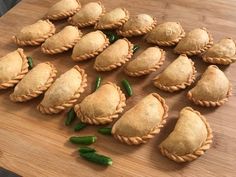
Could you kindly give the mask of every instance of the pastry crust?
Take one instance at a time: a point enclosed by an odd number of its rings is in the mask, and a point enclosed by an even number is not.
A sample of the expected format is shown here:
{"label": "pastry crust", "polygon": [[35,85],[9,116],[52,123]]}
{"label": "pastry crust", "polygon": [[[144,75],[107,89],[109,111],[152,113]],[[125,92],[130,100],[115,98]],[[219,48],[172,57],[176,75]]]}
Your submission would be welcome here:
{"label": "pastry crust", "polygon": [[[81,122],[82,122],[94,125],[99,125],[111,123],[113,120],[118,118],[118,114],[119,114],[123,111],[123,107],[126,105],[125,102],[126,99],[120,88],[116,84],[109,82],[107,82],[99,88],[100,90],[100,92],[94,92],[93,94],[101,93],[101,91],[104,87],[106,84],[113,86],[116,90],[119,96],[119,102],[117,106],[116,105],[116,110],[112,113],[108,115],[104,116],[100,116],[92,115],[95,117],[87,116],[85,111],[84,113],[81,109],[82,104],[84,104],[84,100],[86,100],[87,96],[80,104],[75,105],[75,108],[74,108],[77,115],[80,118]],[[103,97],[105,96],[103,95],[108,93],[104,93],[104,94],[99,96],[97,95],[99,97]],[[95,104],[91,103],[93,105],[95,105],[91,107],[97,106],[99,103]],[[95,114],[94,110],[87,110],[92,112]],[[99,109],[99,112],[104,111],[103,109]],[[98,101],[107,101],[102,99]],[[89,94],[88,98],[90,96]],[[112,98],[113,97],[109,98],[112,99]],[[97,101],[95,100],[94,100],[95,102]],[[99,104],[103,105],[102,104],[102,103]],[[97,108],[92,108],[95,109]],[[111,101],[110,99],[109,101]],[[109,109],[108,107],[107,109]]]}
{"label": "pastry crust", "polygon": [[225,39],[221,39],[218,43],[215,44],[208,50],[203,54],[202,58],[205,62],[215,64],[228,65],[236,61],[236,52],[235,41],[234,41],[230,38],[223,38]]}
{"label": "pastry crust", "polygon": [[[100,54],[103,50],[109,46],[109,40],[106,36],[102,31],[94,31],[96,32],[91,32],[83,36],[74,47],[72,55],[72,59],[75,61],[82,61],[95,57]],[[94,39],[90,39],[96,37],[95,34],[97,35],[97,38],[101,36],[104,38],[104,42],[103,45],[101,45],[94,50],[93,49],[92,47],[96,44],[96,40]],[[87,53],[78,54],[78,48],[85,48],[85,46],[89,48],[83,49],[88,51],[87,52]],[[100,36],[98,36],[99,34]],[[92,48],[92,52],[91,50]]]}
{"label": "pastry crust", "polygon": [[[191,31],[183,38],[182,38],[174,49],[175,53],[180,54],[185,54],[189,56],[201,54],[204,52],[213,45],[213,39],[211,35],[207,30],[206,28],[198,28]],[[204,30],[207,34],[208,38],[208,42],[203,45],[205,46],[199,46],[203,44],[197,44],[199,38],[203,36],[196,36],[197,35],[203,35],[203,33],[200,34],[200,32],[203,32]],[[188,50],[187,48],[193,47],[185,41],[194,41],[193,46],[194,49]],[[183,44],[188,46],[182,46]],[[195,36],[193,36],[194,34]],[[205,37],[204,35],[203,37]],[[195,39],[192,39],[193,38]]]}
{"label": "pastry crust", "polygon": [[[132,57],[133,53],[133,44],[130,42],[125,38],[117,40],[115,43],[114,43],[111,45],[106,49],[99,55],[97,57],[94,64],[94,69],[98,71],[110,71],[116,68],[121,66],[128,61]],[[111,64],[105,66],[101,66],[101,62],[104,62],[106,57],[108,58],[105,60],[111,60],[112,57],[116,57],[116,52],[117,54],[122,56],[117,56],[118,59],[116,59],[117,61]],[[121,46],[123,41],[126,41],[128,45],[128,50],[126,55],[125,56],[117,52],[121,51]],[[109,57],[107,56],[110,55]]]}
{"label": "pastry crust", "polygon": [[[41,64],[46,64],[50,66],[51,68],[51,70],[50,75],[45,84],[38,87],[37,90],[30,90],[30,92],[26,94],[22,95],[19,95],[15,94],[15,89],[14,91],[10,96],[10,100],[14,102],[24,102],[32,99],[37,97],[43,93],[45,91],[51,86],[56,76],[57,72],[57,71],[53,64],[49,63],[51,62],[45,62],[47,63],[43,63]],[[29,74],[32,72],[27,73]],[[35,69],[37,67],[36,65]],[[17,85],[15,88],[16,89]]]}
{"label": "pastry crust", "polygon": [[[54,54],[61,53],[70,49],[71,48],[78,42],[82,35],[82,33],[77,27],[71,26],[67,26],[64,28],[59,32],[49,38],[42,44],[41,49],[43,53],[52,55]],[[67,43],[62,44],[64,41],[69,40],[69,42]],[[56,44],[60,44],[56,47],[54,49],[54,45]],[[69,39],[69,35],[70,33],[70,37]],[[77,34],[77,35],[75,34],[76,32]]]}
{"label": "pastry crust", "polygon": [[[22,60],[22,62],[21,71],[14,77],[7,81],[5,81],[1,83],[0,84],[0,90],[2,89],[6,89],[10,87],[12,87],[20,81],[25,75],[28,71],[28,61],[25,54],[24,53],[23,49],[19,48],[15,51],[13,52],[18,52],[18,53],[20,56]],[[0,61],[1,63],[1,59]]]}
{"label": "pastry crust", "polygon": [[[189,76],[187,81],[180,83],[182,84],[173,85],[169,86],[164,84],[158,80],[162,73],[160,73],[157,77],[156,76],[153,80],[154,85],[160,89],[165,91],[172,92],[178,91],[182,89],[184,89],[188,86],[189,86],[195,81],[196,75],[196,70],[194,66],[194,62],[189,59],[188,60],[190,61],[192,69],[192,74]],[[178,58],[181,57],[186,57],[186,58],[188,57],[184,54],[181,55],[175,60],[176,62],[179,61],[180,63],[180,59],[178,60]],[[176,77],[178,73],[182,74],[181,70],[177,71],[175,71],[176,73]],[[166,70],[168,68],[167,66]],[[164,69],[163,73],[165,71]],[[173,63],[172,66],[174,63],[173,61]],[[186,68],[185,69],[186,71]],[[167,82],[167,79],[166,80]]]}
{"label": "pastry crust", "polygon": [[[146,14],[140,14],[130,18],[121,28],[117,30],[117,33],[122,36],[127,37],[138,36],[143,35],[147,33],[153,29],[157,24],[157,22],[156,18],[153,18],[150,16]],[[150,25],[142,26],[145,21],[145,23],[149,20],[147,19],[151,19],[152,18],[152,21]],[[124,30],[124,28],[128,28],[128,29]],[[133,24],[134,28],[132,26],[132,29],[131,27]],[[141,19],[145,19],[144,21]],[[131,28],[130,30],[129,28]],[[139,25],[141,26],[138,26]]]}
{"label": "pastry crust", "polygon": [[[80,73],[81,77],[81,82],[79,87],[72,97],[68,100],[64,101],[65,102],[59,105],[51,106],[44,106],[42,103],[44,100],[37,106],[37,108],[41,113],[46,114],[55,114],[60,112],[64,110],[73,106],[77,101],[80,96],[80,94],[84,92],[85,88],[87,85],[87,75],[84,70],[79,67],[80,66],[75,65],[72,69],[75,69]],[[52,85],[56,83],[57,80],[52,84]],[[46,93],[47,93],[52,86],[51,86]],[[57,78],[60,79],[60,78],[61,77]]]}
{"label": "pastry crust", "polygon": [[162,154],[163,155],[174,161],[179,163],[184,162],[190,162],[196,159],[205,153],[205,151],[209,149],[212,143],[213,136],[211,127],[210,126],[205,117],[200,114],[200,112],[196,111],[189,107],[185,107],[184,109],[188,110],[196,114],[201,120],[205,125],[206,127],[207,133],[207,137],[205,141],[201,144],[201,146],[192,153],[190,153],[183,155],[179,155],[169,152],[166,148],[162,146],[162,143],[160,146],[160,150]]}
{"label": "pastry crust", "polygon": [[[17,37],[18,35],[13,36],[12,38],[13,40],[17,45],[24,46],[30,45],[33,46],[39,45],[54,34],[56,29],[53,23],[52,23],[48,20],[40,20],[38,21],[34,24],[30,25],[30,26],[38,24],[36,23],[46,22],[50,27],[50,31],[48,33],[41,36],[37,38],[29,40],[22,40]],[[27,33],[25,34],[26,36],[27,34]],[[29,27],[28,25],[27,27]],[[21,32],[19,33],[21,34]],[[32,28],[33,30],[33,27]],[[25,33],[22,33],[23,34]]]}
{"label": "pastry crust", "polygon": [[[128,75],[131,76],[136,77],[149,74],[152,72],[156,71],[157,69],[161,67],[165,60],[165,52],[164,50],[157,47],[150,47],[147,49],[142,53],[138,56],[137,57],[137,58],[128,63],[124,68],[124,72]],[[149,51],[147,50],[153,48],[158,48],[160,50],[161,54],[161,55],[158,62],[152,66],[143,70],[132,71],[128,69],[128,65],[132,65],[133,62],[132,61],[135,61],[138,57],[142,58],[140,57],[146,57],[144,58],[148,57],[146,56],[145,52],[148,52]],[[151,54],[150,57],[153,57],[154,54]],[[141,59],[140,62],[142,62]]]}
{"label": "pastry crust", "polygon": [[[187,94],[188,99],[192,101],[197,105],[199,105],[209,107],[214,107],[223,105],[226,101],[228,101],[229,96],[232,94],[232,87],[229,81],[222,71],[216,66],[211,64],[203,74],[201,78],[198,82],[195,87],[190,90]],[[219,86],[216,89],[215,86]]]}
{"label": "pastry crust", "polygon": [[[104,15],[105,11],[105,7],[103,6],[101,2],[97,1],[99,2],[91,2],[82,7],[83,8],[79,11],[77,12],[80,13],[84,13],[87,9],[91,9],[93,7],[88,7],[95,3],[99,4],[99,7],[100,5],[102,11],[100,15],[99,15],[94,19],[87,19],[83,21],[85,22],[77,22],[73,19],[76,18],[77,14],[77,13],[73,16],[68,19],[68,23],[72,24],[70,25],[78,26],[80,28],[91,26],[95,25],[95,24],[102,15]],[[89,15],[87,14],[86,13],[86,18],[88,18],[87,16]]]}
{"label": "pastry crust", "polygon": [[[59,20],[64,19],[73,15],[80,10],[81,6],[80,2],[78,1],[80,0],[74,0],[77,2],[78,6],[76,8],[64,11],[62,9],[62,12],[55,14],[48,14],[49,12],[46,14],[46,18],[52,20]],[[57,4],[63,2],[61,1],[65,1],[67,0],[62,0],[57,3]],[[68,0],[70,1],[66,2],[67,5],[71,0]],[[52,5],[51,9],[53,7]],[[54,5],[56,5],[55,3]],[[49,10],[50,12],[50,9]]]}
{"label": "pastry crust", "polygon": [[[103,30],[108,29],[116,29],[121,27],[122,26],[128,21],[129,17],[129,12],[124,8],[118,8],[114,9],[106,14],[105,14],[99,18],[98,22],[96,23],[94,28],[97,29]],[[125,16],[124,17],[112,22],[108,23],[104,23],[101,21],[105,18],[109,18],[108,16],[114,13],[117,13],[115,12],[119,10],[117,9],[121,10],[120,9],[125,13]]]}
{"label": "pastry crust", "polygon": [[[123,143],[125,143],[129,145],[136,145],[144,143],[147,143],[148,140],[152,138],[157,134],[159,133],[161,128],[163,127],[166,122],[166,118],[168,117],[168,107],[165,102],[165,101],[161,96],[156,93],[151,93],[151,94],[147,96],[147,97],[151,95],[157,99],[160,103],[162,105],[163,111],[162,119],[159,122],[153,129],[151,129],[149,133],[140,137],[141,136],[134,136],[130,137],[124,136],[117,134],[115,128],[116,124],[121,118],[113,125],[112,132],[113,136],[117,139]],[[126,113],[123,115],[124,116]]]}
{"label": "pastry crust", "polygon": [[177,44],[185,35],[185,31],[184,30],[179,22],[166,22],[157,26],[145,36],[146,41],[149,43],[156,44],[160,46],[173,46]]}

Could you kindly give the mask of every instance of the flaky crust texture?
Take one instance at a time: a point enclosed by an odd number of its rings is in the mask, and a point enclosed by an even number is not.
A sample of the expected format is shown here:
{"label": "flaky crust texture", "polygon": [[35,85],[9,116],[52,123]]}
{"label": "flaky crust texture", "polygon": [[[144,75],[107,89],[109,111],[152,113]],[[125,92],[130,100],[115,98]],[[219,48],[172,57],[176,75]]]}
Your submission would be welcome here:
{"label": "flaky crust texture", "polygon": [[228,65],[235,62],[235,60],[233,60],[230,58],[220,58],[216,57],[212,58],[213,57],[206,57],[204,54],[202,57],[203,61],[207,62],[208,63],[215,64],[224,65]]}
{"label": "flaky crust texture", "polygon": [[118,139],[120,141],[129,145],[135,145],[147,143],[148,140],[153,138],[155,135],[159,133],[161,128],[163,127],[166,122],[166,118],[168,117],[168,107],[165,102],[165,101],[161,96],[156,93],[151,94],[156,97],[161,103],[163,107],[164,111],[164,113],[162,119],[159,124],[146,135],[145,135],[141,137],[126,137],[121,135],[115,134],[113,133],[114,138]]}
{"label": "flaky crust texture", "polygon": [[92,118],[85,115],[81,112],[79,104],[75,106],[75,111],[78,117],[80,118],[81,122],[87,123],[88,124],[97,125],[101,125],[111,123],[113,120],[118,118],[118,114],[122,112],[124,107],[126,106],[126,102],[125,104],[126,99],[125,96],[119,87],[114,84],[110,82],[106,83],[109,84],[110,84],[116,88],[118,92],[120,97],[120,101],[118,105],[117,106],[116,111],[112,114],[108,116],[100,117],[98,117]]}
{"label": "flaky crust texture", "polygon": [[32,99],[39,96],[40,95],[50,87],[54,81],[55,77],[56,77],[57,71],[54,65],[49,62],[46,62],[46,64],[48,64],[51,68],[52,69],[50,75],[50,76],[45,84],[46,85],[44,85],[40,87],[36,90],[35,90],[30,93],[23,95],[17,96],[13,94],[10,95],[10,100],[14,102],[24,102]]}
{"label": "flaky crust texture", "polygon": [[37,108],[41,113],[46,114],[56,114],[66,109],[66,108],[70,108],[74,106],[74,105],[77,101],[80,96],[80,94],[84,92],[85,88],[87,85],[87,75],[83,69],[82,69],[77,65],[75,65],[74,68],[79,71],[82,77],[82,79],[81,84],[79,88],[75,93],[73,97],[69,100],[60,105],[55,106],[51,107],[45,107],[41,104],[38,105]]}
{"label": "flaky crust texture", "polygon": [[27,58],[23,51],[23,49],[19,48],[17,50],[22,59],[22,68],[20,73],[18,73],[16,77],[4,83],[1,83],[0,86],[0,90],[2,89],[6,89],[10,87],[12,87],[20,81],[26,74],[29,71],[28,68],[29,67]]}
{"label": "flaky crust texture", "polygon": [[153,72],[160,68],[163,64],[165,60],[165,51],[162,49],[160,49],[161,53],[161,58],[159,62],[154,66],[148,69],[141,71],[133,72],[129,71],[125,68],[124,67],[124,72],[128,75],[133,77],[137,77],[149,74],[152,72]]}
{"label": "flaky crust texture", "polygon": [[209,149],[211,147],[213,136],[212,130],[208,122],[207,122],[205,117],[201,115],[198,111],[193,110],[192,108],[188,107],[189,110],[197,114],[205,124],[207,129],[207,137],[203,144],[196,150],[192,153],[181,156],[168,152],[168,150],[161,146],[160,148],[161,154],[176,162],[180,163],[183,162],[190,162],[196,159],[205,153],[205,151]]}
{"label": "flaky crust texture", "polygon": [[97,29],[103,30],[108,29],[115,29],[119,28],[125,24],[123,23],[126,23],[128,21],[129,17],[129,12],[124,8],[121,9],[125,12],[126,16],[122,19],[121,19],[118,21],[112,24],[100,25],[99,25],[98,21],[95,25],[94,28]]}
{"label": "flaky crust texture", "polygon": [[40,38],[33,40],[20,40],[15,36],[12,37],[12,39],[14,42],[15,43],[20,46],[28,46],[26,45],[35,46],[40,45],[42,43],[48,38],[55,34],[56,29],[53,23],[52,23],[48,20],[45,21],[50,25],[51,29],[49,33],[47,34],[46,34]]}

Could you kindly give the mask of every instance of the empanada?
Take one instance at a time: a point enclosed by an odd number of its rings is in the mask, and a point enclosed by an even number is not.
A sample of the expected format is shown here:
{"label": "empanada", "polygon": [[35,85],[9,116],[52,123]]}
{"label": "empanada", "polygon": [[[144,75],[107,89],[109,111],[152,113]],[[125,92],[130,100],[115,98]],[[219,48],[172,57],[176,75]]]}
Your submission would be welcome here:
{"label": "empanada", "polygon": [[206,120],[204,116],[203,116],[198,112],[189,107],[186,107],[181,110],[179,117],[174,129],[164,141],[160,145],[160,150],[163,155],[174,161],[179,162],[187,162],[192,161],[204,154],[206,150],[210,148],[213,139],[212,130]]}
{"label": "empanada", "polygon": [[131,44],[125,37],[124,39],[120,39],[118,40],[107,48],[99,55],[97,56],[95,61],[94,68],[98,71],[109,71],[121,66],[123,64],[129,60],[132,57],[133,53],[133,44]]}
{"label": "empanada", "polygon": [[160,46],[173,46],[177,44],[185,35],[185,33],[180,23],[176,22],[166,22],[157,26],[145,36],[146,41],[149,43],[156,44]]}
{"label": "empanada", "polygon": [[66,27],[61,30],[61,31],[50,37],[42,44],[41,48],[42,52],[48,54],[52,54],[61,53],[68,50],[74,46],[78,41],[81,38],[82,34],[80,30],[77,27],[73,26],[66,26]]}
{"label": "empanada", "polygon": [[168,66],[167,67],[163,72],[156,76],[153,80],[155,86],[162,90],[170,92],[178,91],[179,90],[184,89],[188,86],[189,86],[194,82],[195,78],[196,71],[194,66],[194,62],[193,62],[184,54],[182,54]]}
{"label": "empanada", "polygon": [[114,9],[100,17],[98,21],[95,25],[95,29],[102,29],[100,30],[109,29],[115,29],[119,28],[124,25],[123,24],[127,22],[129,18],[129,12],[124,8],[118,8]]}
{"label": "empanada", "polygon": [[214,44],[211,48],[204,53],[202,57],[204,61],[209,63],[216,64],[228,65],[236,61],[236,48],[234,40],[233,40],[230,38],[223,38],[225,39],[221,39],[218,43]]}
{"label": "empanada", "polygon": [[130,18],[129,19],[121,28],[117,30],[117,33],[122,36],[127,37],[138,36],[143,35],[150,31],[155,27],[157,23],[155,18],[151,17],[150,15],[144,14],[141,14],[134,16]]}
{"label": "empanada", "polygon": [[49,88],[46,92],[42,101],[37,107],[39,111],[45,114],[53,114],[58,113],[64,110],[73,106],[76,102],[80,96],[80,94],[84,92],[84,90],[87,85],[87,75],[83,69],[82,69],[77,65],[63,74],[58,78],[56,80]]}
{"label": "empanada", "polygon": [[55,26],[48,20],[40,20],[35,23],[34,24],[23,27],[19,33],[14,36],[13,37],[13,41],[17,44],[21,46],[31,45],[32,46],[40,45],[43,42],[48,38],[54,34],[55,34]]}
{"label": "empanada", "polygon": [[46,18],[53,20],[57,20],[64,19],[73,15],[81,8],[81,4],[80,4],[79,0],[60,0],[60,1],[53,5],[48,11],[46,15]]}
{"label": "empanada", "polygon": [[47,63],[41,63],[35,66],[31,71],[27,73],[23,79],[18,83],[14,89],[14,92],[10,95],[10,99],[15,102],[24,102],[32,99],[39,96],[41,94],[49,88],[53,82],[57,72],[56,68],[49,62],[45,62]]}
{"label": "empanada", "polygon": [[95,57],[103,51],[109,44],[109,40],[106,36],[102,31],[93,31],[95,32],[91,32],[83,36],[74,47],[72,55],[72,59],[75,61],[81,61],[89,59]]}
{"label": "empanada", "polygon": [[131,61],[125,66],[124,71],[127,75],[132,76],[140,76],[148,74],[157,70],[163,63],[165,59],[165,51],[157,47],[149,47],[139,55],[133,60]]}
{"label": "empanada", "polygon": [[196,28],[188,33],[185,37],[181,39],[175,48],[174,51],[179,54],[185,54],[189,56],[200,54],[204,52],[213,45],[213,39],[211,35],[206,29],[207,28]]}
{"label": "empanada", "polygon": [[109,82],[100,86],[98,90],[84,98],[82,102],[76,105],[75,106],[75,111],[80,120],[85,123],[98,125],[101,124],[106,124],[111,122],[115,119],[118,118],[119,113],[123,112],[123,108],[126,104],[125,103],[125,96],[117,85]]}
{"label": "empanada", "polygon": [[68,19],[68,22],[73,25],[76,26],[80,27],[80,28],[89,26],[93,26],[97,22],[100,17],[101,16],[105,13],[105,9],[101,2],[90,2],[82,7],[76,14]]}
{"label": "empanada", "polygon": [[168,113],[168,107],[165,103],[165,100],[156,93],[152,93],[147,96],[141,100],[133,107],[123,114],[123,116],[113,125],[112,129],[112,133],[114,137],[124,143],[126,143],[130,145],[135,145],[143,143],[145,143],[150,139],[160,132],[160,130],[166,122],[166,120]]}
{"label": "empanada", "polygon": [[228,79],[225,75],[218,67],[214,65],[210,65],[202,75],[200,80],[197,82],[196,86],[189,91],[187,95],[188,98],[196,104],[198,105],[210,107],[211,106],[213,107],[223,105],[227,100],[228,102],[228,98],[231,94],[231,90],[232,91],[231,85]]}
{"label": "empanada", "polygon": [[1,58],[0,59],[0,90],[2,89],[6,89],[10,87],[12,87],[20,81],[25,75],[28,71],[28,61],[24,53],[23,49],[19,48],[13,52],[9,53]]}

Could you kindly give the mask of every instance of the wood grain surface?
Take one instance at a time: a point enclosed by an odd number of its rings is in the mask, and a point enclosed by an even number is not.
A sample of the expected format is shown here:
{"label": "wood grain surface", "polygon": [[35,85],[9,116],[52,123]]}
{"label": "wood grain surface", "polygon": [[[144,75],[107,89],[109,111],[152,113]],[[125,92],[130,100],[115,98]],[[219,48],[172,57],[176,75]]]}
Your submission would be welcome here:
{"label": "wood grain surface", "polygon": [[[177,177],[181,176],[190,177],[227,177],[232,177],[236,175],[236,95],[236,64],[226,67],[221,67],[233,84],[233,95],[226,104],[218,108],[204,108],[194,105],[186,99],[186,94],[189,89],[176,93],[165,93],[152,86],[151,79],[160,72],[172,61],[177,57],[173,52],[172,48],[164,48],[167,52],[167,58],[163,66],[156,72],[148,76],[139,78],[130,78],[123,74],[122,68],[111,72],[103,73],[98,73],[92,68],[94,60],[78,63],[73,62],[70,57],[71,51],[61,54],[50,56],[42,54],[39,47],[24,47],[27,55],[31,55],[34,59],[35,64],[42,62],[49,61],[55,64],[60,74],[77,64],[86,70],[88,77],[88,85],[86,92],[82,94],[80,100],[92,92],[96,75],[101,75],[104,81],[111,81],[120,85],[120,81],[124,78],[130,80],[135,94],[127,100],[126,111],[149,93],[156,92],[165,98],[170,110],[167,124],[156,137],[150,140],[148,144],[139,146],[129,146],[120,143],[112,137],[98,134],[96,126],[90,126],[78,133],[74,133],[72,127],[64,127],[64,121],[67,113],[51,116],[41,114],[35,109],[43,97],[38,98],[26,103],[14,103],[9,100],[9,96],[13,89],[0,91],[0,166],[27,177],[64,177],[83,176],[87,177],[102,176],[145,177],[158,176]],[[236,1],[232,0],[177,0],[173,1],[167,0],[101,0],[108,11],[116,7],[126,7],[131,14],[146,13],[157,17],[159,23],[167,21],[179,21],[187,32],[196,27],[206,27],[213,35],[215,41],[227,36],[236,39],[236,12]],[[203,156],[191,163],[178,164],[162,156],[159,151],[158,145],[174,127],[178,113],[185,106],[190,106],[199,111],[206,116],[214,132],[214,142],[211,149]],[[20,30],[23,26],[31,24],[43,17],[47,10],[56,0],[23,0],[0,19],[0,57],[16,49],[16,45],[12,43],[11,36]],[[113,165],[107,168],[90,163],[78,157],[77,147],[68,143],[68,138],[73,135],[94,135],[98,135],[98,140],[93,146],[101,153],[110,156],[114,161]],[[199,58],[193,57],[199,76],[208,66]],[[139,44],[141,48],[135,55],[137,55],[148,46],[141,37],[129,39],[135,44]],[[67,25],[66,21],[55,22],[57,30]],[[93,29],[81,30],[85,33]],[[89,1],[81,0],[82,5]]]}

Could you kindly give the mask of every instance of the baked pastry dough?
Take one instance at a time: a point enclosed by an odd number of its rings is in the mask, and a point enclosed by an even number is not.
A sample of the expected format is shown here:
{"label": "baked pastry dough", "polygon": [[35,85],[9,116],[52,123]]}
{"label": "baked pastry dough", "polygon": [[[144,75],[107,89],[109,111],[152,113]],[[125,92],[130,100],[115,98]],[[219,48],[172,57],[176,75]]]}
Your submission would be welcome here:
{"label": "baked pastry dough", "polygon": [[114,69],[120,66],[126,62],[132,57],[133,53],[133,44],[131,44],[125,37],[124,39],[120,39],[111,45],[106,49],[99,55],[97,56],[95,61],[94,68],[98,71],[109,71]]}
{"label": "baked pastry dough", "polygon": [[222,39],[217,43],[213,45],[210,49],[206,51],[202,57],[205,62],[216,64],[228,65],[236,61],[236,48],[234,40],[233,40],[230,38],[225,38],[223,39]]}
{"label": "baked pastry dough", "polygon": [[168,66],[167,67],[163,72],[158,75],[153,79],[154,83],[155,86],[162,90],[170,92],[178,91],[179,90],[184,89],[188,86],[189,86],[194,82],[195,78],[196,71],[194,66],[194,62],[193,62],[184,54],[182,54]]}
{"label": "baked pastry dough", "polygon": [[2,89],[6,89],[10,87],[12,87],[20,81],[25,75],[28,71],[28,62],[23,50],[24,49],[19,48],[13,52],[9,53],[0,59],[0,90]]}
{"label": "baked pastry dough", "polygon": [[99,20],[95,25],[95,29],[102,29],[100,30],[109,29],[115,29],[119,28],[124,25],[123,24],[127,22],[129,18],[129,12],[124,8],[116,8],[100,17]]}
{"label": "baked pastry dough", "polygon": [[41,63],[37,65],[29,72],[25,76],[16,86],[14,89],[14,92],[10,95],[10,99],[15,102],[24,102],[32,99],[39,96],[41,94],[49,88],[53,82],[57,72],[56,68],[51,64],[51,63],[47,62],[45,63]]}
{"label": "baked pastry dough", "polygon": [[124,71],[127,75],[132,76],[140,76],[148,74],[157,70],[163,63],[165,59],[165,51],[157,47],[149,47],[139,55],[133,60],[131,61],[125,66]]}
{"label": "baked pastry dough", "polygon": [[95,32],[91,32],[83,36],[74,47],[72,55],[72,59],[75,61],[81,61],[89,59],[95,57],[103,51],[109,44],[109,40],[106,36],[102,31],[93,31]]}
{"label": "baked pastry dough", "polygon": [[98,90],[84,98],[82,102],[79,104],[75,105],[75,111],[80,120],[85,123],[98,125],[101,124],[106,124],[111,122],[115,119],[118,118],[118,114],[122,112],[125,105],[125,96],[122,92],[118,86],[112,83],[109,82],[100,86]]}
{"label": "baked pastry dough", "polygon": [[73,106],[76,102],[80,96],[80,94],[84,92],[84,90],[87,85],[87,74],[85,74],[84,70],[80,68],[77,65],[63,74],[58,78],[56,80],[50,87],[46,92],[42,101],[37,107],[39,111],[45,114],[53,114],[58,113],[64,110]]}
{"label": "baked pastry dough", "polygon": [[144,98],[133,107],[123,114],[123,116],[113,125],[112,129],[112,133],[114,137],[124,143],[126,143],[130,145],[135,145],[143,143],[145,143],[150,139],[160,132],[160,128],[166,123],[167,114],[168,110],[168,106],[165,104],[165,100],[156,93],[152,93],[150,94]]}
{"label": "baked pastry dough", "polygon": [[73,26],[67,26],[64,28],[59,32],[49,38],[42,44],[41,48],[43,53],[50,54],[62,53],[63,52],[68,50],[74,46],[78,41],[81,38],[82,34],[80,30],[77,27]]}
{"label": "baked pastry dough", "polygon": [[81,8],[81,4],[80,4],[79,0],[61,0],[52,6],[48,11],[46,15],[46,18],[53,20],[57,20],[64,19],[73,15]]}
{"label": "baked pastry dough", "polygon": [[76,14],[68,19],[68,22],[73,25],[75,26],[82,27],[93,26],[98,20],[105,12],[105,8],[104,7],[101,3],[102,2],[90,2],[82,7]]}
{"label": "baked pastry dough", "polygon": [[123,36],[125,37],[138,36],[143,35],[152,30],[156,25],[157,24],[156,19],[146,14],[140,14],[132,17],[119,29],[117,31],[118,34]]}
{"label": "baked pastry dough", "polygon": [[145,36],[146,41],[149,43],[156,44],[160,46],[173,46],[177,44],[185,35],[184,29],[182,27],[180,23],[176,22],[166,22],[157,26]]}
{"label": "baked pastry dough", "polygon": [[55,34],[55,26],[48,20],[40,20],[35,23],[34,24],[23,27],[19,33],[17,35],[13,36],[13,41],[17,44],[21,46],[31,45],[32,46],[40,45],[43,42],[48,38],[54,34]]}
{"label": "baked pastry dough", "polygon": [[185,54],[189,56],[200,54],[204,52],[213,45],[213,39],[211,35],[206,29],[207,28],[196,28],[188,33],[185,37],[181,39],[175,48],[175,52],[179,54]]}
{"label": "baked pastry dough", "polygon": [[212,130],[206,120],[204,116],[203,116],[198,112],[189,107],[184,107],[181,111],[177,122],[174,129],[164,141],[160,145],[160,150],[163,155],[174,161],[179,162],[187,162],[192,161],[204,154],[206,150],[210,148],[212,141],[213,136],[212,134]]}
{"label": "baked pastry dough", "polygon": [[228,98],[231,94],[232,88],[231,90],[231,85],[228,79],[225,75],[218,67],[214,65],[210,65],[202,75],[201,79],[197,82],[196,86],[189,91],[187,95],[189,99],[193,101],[195,104],[208,107],[213,106],[211,107],[219,106],[223,104],[227,101],[228,101]]}

